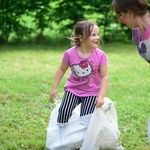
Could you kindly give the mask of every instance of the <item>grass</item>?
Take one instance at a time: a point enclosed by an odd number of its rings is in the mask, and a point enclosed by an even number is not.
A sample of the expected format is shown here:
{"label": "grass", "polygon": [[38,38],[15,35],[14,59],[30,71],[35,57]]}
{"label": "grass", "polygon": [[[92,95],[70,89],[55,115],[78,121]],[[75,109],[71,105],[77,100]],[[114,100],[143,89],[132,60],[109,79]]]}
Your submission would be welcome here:
{"label": "grass", "polygon": [[[54,75],[55,72],[61,60],[63,51],[69,47],[60,45],[52,47],[25,46],[23,47],[19,46],[15,47],[7,46],[0,48],[0,106],[0,149],[5,150],[45,150],[46,132],[46,128],[48,124],[49,118],[53,105],[49,103],[49,93]],[[150,78],[149,80],[150,69],[148,63],[141,58],[137,53],[136,48],[133,44],[112,43],[110,44],[103,44],[102,48],[106,53],[109,59],[109,66],[110,82],[107,96],[116,103],[116,108],[118,115],[119,128],[121,132],[120,140],[123,146],[128,150],[146,150],[150,149],[147,136],[147,121],[150,114],[150,99],[149,101],[150,93],[149,91],[150,87]],[[67,77],[66,74],[59,87],[59,93],[63,93],[63,86]]]}

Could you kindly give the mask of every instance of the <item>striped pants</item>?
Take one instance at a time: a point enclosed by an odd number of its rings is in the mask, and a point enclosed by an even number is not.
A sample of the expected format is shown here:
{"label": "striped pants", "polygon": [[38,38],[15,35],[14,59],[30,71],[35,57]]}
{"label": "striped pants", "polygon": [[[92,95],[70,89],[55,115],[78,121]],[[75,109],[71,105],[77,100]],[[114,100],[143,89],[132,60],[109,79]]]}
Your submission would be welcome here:
{"label": "striped pants", "polygon": [[77,96],[69,91],[66,91],[63,97],[63,99],[60,106],[57,120],[58,123],[64,123],[68,122],[68,121],[72,114],[72,112],[75,108],[75,107],[81,103],[81,107],[80,116],[82,116],[87,115],[93,113],[94,109],[96,104],[95,103],[97,96],[95,96],[81,97]]}

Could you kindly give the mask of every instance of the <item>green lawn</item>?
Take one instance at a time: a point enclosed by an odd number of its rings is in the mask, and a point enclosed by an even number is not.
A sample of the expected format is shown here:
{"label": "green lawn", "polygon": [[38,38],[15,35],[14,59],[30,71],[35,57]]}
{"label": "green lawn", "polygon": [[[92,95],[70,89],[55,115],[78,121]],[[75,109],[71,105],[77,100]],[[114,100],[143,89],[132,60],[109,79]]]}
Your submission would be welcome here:
{"label": "green lawn", "polygon": [[[0,150],[45,150],[46,134],[46,128],[48,124],[50,113],[54,106],[49,103],[49,93],[54,75],[55,72],[61,60],[63,51],[70,46],[64,46],[63,45],[50,47],[26,46],[23,47],[19,46],[14,47],[6,46],[0,47],[0,125]],[[109,67],[110,83],[107,95],[115,104],[118,115],[119,128],[121,132],[120,140],[123,146],[128,150],[146,150],[150,149],[147,136],[147,121],[150,116],[150,67],[148,63],[138,55],[136,48],[133,44],[110,43],[112,44],[103,44],[102,48],[106,53],[109,59]],[[66,74],[59,87],[59,93],[63,93],[63,86],[67,76]]]}

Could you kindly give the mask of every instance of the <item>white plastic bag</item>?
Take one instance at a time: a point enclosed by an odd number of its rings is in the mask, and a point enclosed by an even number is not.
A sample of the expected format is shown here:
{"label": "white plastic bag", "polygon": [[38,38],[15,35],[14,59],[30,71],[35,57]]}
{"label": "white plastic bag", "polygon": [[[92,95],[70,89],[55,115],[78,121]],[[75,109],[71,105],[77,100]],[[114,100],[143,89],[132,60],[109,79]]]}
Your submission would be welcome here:
{"label": "white plastic bag", "polygon": [[90,115],[83,116],[81,117],[79,116],[80,112],[80,105],[76,107],[72,114],[72,115],[69,120],[68,123],[62,124],[57,123],[57,118],[58,114],[59,104],[52,112],[50,118],[49,124],[47,130],[46,144],[46,148],[49,150],[72,150],[79,149],[81,146],[83,142],[84,135],[85,133],[91,117],[91,113]]}
{"label": "white plastic bag", "polygon": [[117,114],[114,106],[111,100],[107,98],[105,98],[105,102],[103,106],[99,108],[95,108],[93,114],[88,115],[80,117],[79,115],[80,113],[80,105],[77,106],[73,112],[73,113],[68,122],[69,123],[63,124],[59,124],[58,125],[57,120],[59,105],[52,111],[50,118],[49,124],[47,130],[46,144],[46,148],[49,150],[75,150],[80,148],[80,150],[96,150],[110,148],[121,150],[124,148],[120,145],[119,139],[120,133],[118,129],[118,127]]}

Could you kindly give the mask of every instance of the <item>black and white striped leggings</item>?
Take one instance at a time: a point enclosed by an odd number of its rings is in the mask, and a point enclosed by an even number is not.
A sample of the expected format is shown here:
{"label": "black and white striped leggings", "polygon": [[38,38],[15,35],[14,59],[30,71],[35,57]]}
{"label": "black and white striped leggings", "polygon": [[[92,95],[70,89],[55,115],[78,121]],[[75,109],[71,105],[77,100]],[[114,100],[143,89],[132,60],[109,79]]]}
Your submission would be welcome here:
{"label": "black and white striped leggings", "polygon": [[95,96],[81,97],[77,96],[69,91],[66,91],[64,94],[63,99],[60,106],[57,120],[58,123],[64,123],[68,122],[68,120],[72,114],[72,112],[75,108],[75,107],[81,103],[81,107],[80,116],[88,115],[89,114],[93,113],[94,109],[96,104],[95,103],[97,96]]}

